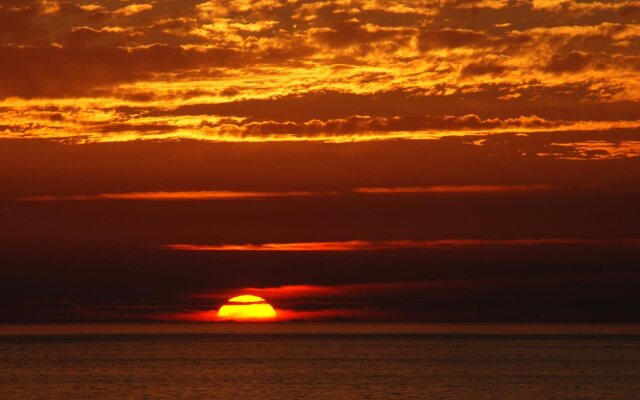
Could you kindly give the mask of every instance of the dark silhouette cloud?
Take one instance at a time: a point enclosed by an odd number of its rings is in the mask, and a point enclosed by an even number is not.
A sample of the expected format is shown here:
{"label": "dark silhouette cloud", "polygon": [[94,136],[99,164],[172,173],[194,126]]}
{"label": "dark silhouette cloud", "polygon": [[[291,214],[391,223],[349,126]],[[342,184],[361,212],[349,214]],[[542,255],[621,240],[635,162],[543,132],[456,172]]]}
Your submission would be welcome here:
{"label": "dark silhouette cloud", "polygon": [[419,39],[419,43],[420,49],[424,51],[437,49],[462,47],[475,45],[487,39],[487,34],[466,29],[457,29],[446,28],[437,30],[427,29],[420,32]]}
{"label": "dark silhouette cloud", "polygon": [[592,61],[593,57],[586,53],[574,51],[568,54],[554,55],[545,66],[545,70],[556,73],[578,72],[586,68]]}
{"label": "dark silhouette cloud", "polygon": [[96,46],[89,47],[79,46],[68,47],[50,46],[21,47],[15,46],[0,46],[0,58],[7,60],[0,67],[0,97],[18,96],[27,97],[80,95],[85,94],[92,89],[108,86],[141,78],[153,73],[168,72],[204,64],[211,65],[229,65],[237,56],[235,52],[223,49],[212,49],[205,52],[192,51],[164,45],[154,45],[149,47],[139,48],[129,51],[119,48]]}

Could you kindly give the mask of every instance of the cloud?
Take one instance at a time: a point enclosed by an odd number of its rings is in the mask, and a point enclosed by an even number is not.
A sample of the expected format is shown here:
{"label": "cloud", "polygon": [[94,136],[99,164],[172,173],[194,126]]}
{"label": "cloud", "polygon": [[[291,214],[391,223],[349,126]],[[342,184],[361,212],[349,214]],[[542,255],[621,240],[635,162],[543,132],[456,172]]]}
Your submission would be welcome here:
{"label": "cloud", "polygon": [[259,0],[255,1],[247,0],[210,0],[196,5],[196,9],[200,17],[200,18],[207,19],[241,13],[247,13],[253,11],[259,11],[279,8],[282,4],[276,0]]}
{"label": "cloud", "polygon": [[455,48],[469,46],[473,46],[480,43],[488,38],[487,34],[483,32],[478,32],[467,29],[461,29],[446,28],[442,29],[426,29],[421,32],[418,37],[420,49],[424,51]]}
{"label": "cloud", "polygon": [[582,52],[574,51],[570,53],[552,56],[544,68],[547,71],[557,73],[571,73],[583,70],[590,64],[593,58],[590,54]]}
{"label": "cloud", "polygon": [[[352,319],[359,320],[452,321],[459,320],[466,321],[495,320],[508,316],[512,320],[543,319],[554,320],[565,313],[575,310],[576,304],[584,305],[594,303],[589,294],[596,288],[607,291],[612,290],[612,285],[627,280],[637,283],[637,275],[631,273],[606,276],[606,274],[580,273],[530,276],[525,279],[518,277],[470,278],[466,279],[437,279],[429,281],[407,281],[372,282],[338,285],[323,285],[303,284],[266,287],[248,287],[212,290],[193,294],[194,299],[220,302],[239,293],[250,293],[265,298],[275,306],[281,320],[323,320]],[[556,301],[549,303],[540,300],[543,292],[547,294],[551,292]],[[577,321],[585,317],[584,311],[573,315]],[[623,292],[630,293],[635,283],[624,287]],[[182,319],[193,319],[193,314],[184,313]],[[560,294],[569,291],[572,295],[569,300]],[[216,320],[212,318],[213,310],[209,315],[209,320]]]}
{"label": "cloud", "polygon": [[508,0],[455,0],[451,2],[454,3],[458,9],[494,9],[496,10],[504,8],[509,4]]}
{"label": "cloud", "polygon": [[640,246],[640,238],[604,239],[562,238],[536,238],[532,239],[465,239],[417,240],[397,240],[375,241],[358,240],[346,241],[318,242],[271,243],[259,244],[232,244],[210,245],[188,244],[171,244],[161,246],[167,249],[181,251],[259,251],[263,252],[280,251],[290,252],[301,251],[317,251],[324,252],[393,250],[410,249],[432,249],[456,247],[491,246],[526,246],[549,245],[609,245],[613,244],[625,246]]}
{"label": "cloud", "polygon": [[328,46],[332,48],[340,49],[352,45],[365,45],[369,46],[375,42],[387,40],[392,40],[399,45],[404,41],[408,41],[413,31],[412,29],[397,27],[386,27],[369,24],[363,24],[356,20],[348,20],[334,23],[331,27],[314,28],[309,30],[312,37],[320,43]]}
{"label": "cloud", "polygon": [[17,201],[39,202],[58,201],[94,201],[101,200],[178,201],[216,200],[233,199],[249,199],[277,197],[323,196],[332,195],[347,195],[352,193],[367,194],[431,193],[470,193],[545,190],[553,189],[554,185],[540,184],[531,185],[448,185],[404,187],[364,187],[341,191],[336,190],[328,191],[234,191],[224,190],[192,191],[167,191],[145,192],[113,193],[105,193],[89,195],[65,195],[61,196],[49,195],[27,196],[16,198]]}
{"label": "cloud", "polygon": [[126,16],[126,17],[141,13],[142,12],[151,10],[153,7],[153,5],[148,3],[141,3],[139,4],[131,4],[116,10],[113,13],[118,16]]}
{"label": "cloud", "polygon": [[567,160],[596,160],[619,159],[640,157],[640,141],[635,140],[621,141],[613,141],[611,142],[599,140],[588,140],[590,141],[561,143],[551,143],[548,150],[538,153],[542,156],[550,157]]}
{"label": "cloud", "polygon": [[120,193],[107,193],[91,195],[47,196],[49,195],[20,197],[16,200],[21,201],[41,202],[45,201],[84,201],[107,200],[128,200],[151,201],[184,201],[238,199],[251,199],[267,197],[311,196],[320,194],[318,193],[297,191],[287,192],[262,192],[240,191],[187,191],[171,192],[164,191],[160,192],[142,192]]}
{"label": "cloud", "polygon": [[611,11],[623,15],[635,13],[640,6],[640,2],[634,0],[628,1],[617,1],[613,2],[597,1],[584,2],[582,1],[556,0],[532,0],[532,6],[533,10],[541,10],[548,13],[554,14],[571,13],[580,16],[586,15],[587,16],[597,15],[599,13]]}
{"label": "cloud", "polygon": [[[117,5],[95,2],[79,6],[60,1],[58,11],[45,13],[42,2],[4,2],[0,10],[0,33],[4,44],[0,50],[0,98],[28,100],[31,110],[49,107],[68,107],[67,97],[85,99],[86,111],[108,104],[118,111],[136,107],[135,118],[164,114],[169,121],[155,121],[158,129],[154,132],[151,123],[128,121],[123,111],[109,126],[83,125],[77,135],[93,137],[102,132],[126,132],[119,139],[133,140],[153,133],[173,141],[178,137],[216,138],[247,135],[246,130],[265,136],[262,131],[280,132],[272,135],[295,136],[296,128],[313,135],[334,135],[333,130],[350,130],[354,125],[378,132],[390,132],[354,117],[387,118],[387,125],[407,123],[413,118],[475,115],[481,120],[474,124],[483,130],[494,120],[536,115],[552,125],[574,120],[636,119],[640,88],[637,77],[639,26],[603,2],[577,3],[598,8],[589,18],[548,12],[575,2],[528,3],[495,1],[329,1],[304,3],[261,1],[192,2],[189,7],[151,7],[154,2]],[[242,123],[228,123],[226,136],[210,123],[211,115],[247,119]],[[75,130],[33,121],[29,131],[46,130],[48,137]],[[175,127],[185,114],[202,116],[202,125]],[[2,123],[12,133],[25,132],[25,125],[3,118]],[[453,123],[433,121],[423,124],[442,125]],[[629,9],[635,2],[619,2]],[[482,13],[483,18],[469,18],[474,13]],[[147,102],[144,110],[134,103]],[[127,14],[147,9],[131,18]],[[474,125],[469,119],[459,125]]]}
{"label": "cloud", "polygon": [[[563,78],[559,78],[560,82],[556,86],[536,81],[517,83],[473,83],[454,87],[447,85],[423,91],[379,90],[373,93],[330,90],[319,90],[281,95],[276,94],[290,83],[286,81],[277,81],[281,86],[274,88],[274,94],[266,98],[250,98],[251,87],[246,87],[241,98],[213,103],[203,101],[180,105],[171,111],[175,115],[217,115],[251,117],[258,121],[271,120],[303,122],[313,120],[325,120],[357,116],[395,116],[408,118],[428,114],[438,118],[448,115],[457,116],[474,114],[486,120],[493,117],[506,118],[516,118],[532,114],[548,120],[589,120],[593,121],[636,120],[640,117],[634,98],[638,95],[625,89],[629,84],[611,86],[602,82],[595,86],[593,82],[562,82]],[[503,95],[520,93],[517,100],[508,105],[504,104]],[[538,63],[530,68],[538,71],[542,63]],[[358,86],[367,85],[359,82]],[[582,107],[575,107],[578,102]],[[458,77],[458,69],[454,75]],[[551,81],[547,76],[546,81]],[[287,110],[285,115],[282,110]]]}
{"label": "cloud", "polygon": [[0,65],[0,97],[19,96],[26,97],[82,95],[88,95],[90,90],[101,87],[110,87],[118,83],[136,80],[154,73],[166,72],[193,67],[204,64],[213,65],[225,65],[231,63],[236,53],[228,50],[213,48],[203,52],[164,45],[156,45],[131,49],[102,46],[85,47],[81,46],[64,47],[60,46],[16,46],[6,45],[0,47],[0,58],[7,61]]}
{"label": "cloud", "polygon": [[512,68],[498,62],[492,61],[482,61],[480,62],[472,62],[466,65],[462,68],[461,73],[464,76],[470,76],[493,75],[498,75],[502,74]]}
{"label": "cloud", "polygon": [[78,5],[78,8],[84,11],[88,12],[105,11],[106,9],[103,5],[93,3],[95,4],[86,4]]}
{"label": "cloud", "polygon": [[400,187],[365,187],[354,189],[355,193],[376,194],[388,194],[411,193],[472,193],[495,192],[550,190],[556,186],[545,184],[532,184],[530,185],[450,185],[428,186]]}
{"label": "cloud", "polygon": [[265,135],[282,134],[309,135],[327,134],[331,135],[376,132],[399,132],[408,131],[412,132],[440,130],[444,131],[453,130],[489,130],[503,128],[540,128],[558,126],[558,122],[548,121],[535,116],[504,119],[495,118],[482,120],[478,115],[469,114],[461,116],[412,116],[378,117],[354,116],[342,119],[334,119],[326,121],[313,120],[302,123],[268,121],[250,122],[244,125],[245,132],[250,135]]}
{"label": "cloud", "polygon": [[[0,110],[0,118],[11,123],[1,124],[0,138],[43,138],[68,141],[76,143],[124,141],[136,139],[157,140],[195,139],[216,142],[263,142],[310,141],[339,143],[361,141],[396,140],[431,140],[454,136],[476,136],[490,134],[559,132],[576,130],[589,131],[611,131],[617,129],[636,129],[639,125],[638,120],[600,121],[582,120],[578,121],[550,120],[535,115],[501,118],[482,118],[476,114],[456,115],[372,116],[358,115],[324,120],[290,121],[263,120],[256,118],[224,117],[225,108],[198,104],[188,107],[157,109],[164,99],[154,92],[129,90],[113,93],[127,102],[137,102],[136,106],[121,107],[107,102],[87,109],[80,105],[67,105],[63,107],[50,107],[40,110],[18,107]],[[521,92],[508,92],[500,97],[501,101],[518,102],[522,96]],[[237,88],[225,88],[216,94],[222,98],[242,95]],[[274,100],[274,106],[279,104],[280,100]]]}
{"label": "cloud", "polygon": [[142,32],[132,30],[131,28],[111,27],[107,26],[100,29],[96,29],[85,26],[74,27],[66,38],[66,43],[73,45],[79,45],[96,44],[103,45],[110,44],[115,45],[124,43],[142,35]]}

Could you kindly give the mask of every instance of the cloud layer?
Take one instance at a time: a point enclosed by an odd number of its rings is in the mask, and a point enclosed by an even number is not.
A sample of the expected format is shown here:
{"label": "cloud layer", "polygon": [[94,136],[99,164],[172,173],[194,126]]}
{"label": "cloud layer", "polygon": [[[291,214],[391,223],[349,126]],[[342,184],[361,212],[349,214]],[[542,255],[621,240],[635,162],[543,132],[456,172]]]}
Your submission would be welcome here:
{"label": "cloud layer", "polygon": [[[613,2],[467,1],[261,1],[254,5],[241,0],[220,2],[188,1],[139,2],[125,5],[99,1],[81,6],[73,2],[31,0],[0,5],[0,58],[7,61],[0,66],[0,138],[45,138],[75,142],[192,139],[216,141],[289,141],[306,140],[336,142],[393,139],[429,139],[481,131],[544,132],[573,129],[599,133],[591,139],[605,146],[621,145],[633,156],[638,154],[635,142],[615,142],[607,138],[608,130],[639,128],[640,14],[637,0],[622,0]],[[576,155],[584,145],[575,143]]]}

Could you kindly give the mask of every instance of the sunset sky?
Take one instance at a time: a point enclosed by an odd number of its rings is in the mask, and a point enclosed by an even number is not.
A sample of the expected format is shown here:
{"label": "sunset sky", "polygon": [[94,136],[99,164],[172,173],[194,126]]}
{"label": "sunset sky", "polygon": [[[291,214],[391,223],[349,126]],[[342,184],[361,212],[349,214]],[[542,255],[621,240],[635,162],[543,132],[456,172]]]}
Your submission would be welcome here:
{"label": "sunset sky", "polygon": [[640,322],[640,1],[484,0],[139,0],[1,0],[0,11],[0,323],[135,321],[209,321],[227,299],[245,293],[265,298],[285,320]]}

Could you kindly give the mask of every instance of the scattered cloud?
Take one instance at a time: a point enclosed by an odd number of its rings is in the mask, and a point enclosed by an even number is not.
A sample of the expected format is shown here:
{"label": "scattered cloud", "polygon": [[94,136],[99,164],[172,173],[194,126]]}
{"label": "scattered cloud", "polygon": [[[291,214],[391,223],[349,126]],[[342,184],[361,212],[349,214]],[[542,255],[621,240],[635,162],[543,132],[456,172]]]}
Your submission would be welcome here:
{"label": "scattered cloud", "polygon": [[424,51],[464,47],[477,45],[488,38],[487,33],[473,31],[468,29],[459,29],[446,28],[437,30],[428,29],[421,32],[419,36],[419,48]]}
{"label": "scattered cloud", "polygon": [[153,5],[148,3],[141,3],[139,4],[131,4],[123,7],[114,11],[114,14],[118,16],[131,16],[146,11],[153,9]]}
{"label": "scattered cloud", "polygon": [[[68,121],[77,121],[70,108],[77,103],[84,113],[109,105],[120,112],[110,124],[121,130],[120,140],[138,140],[155,133],[154,140],[174,140],[178,138],[255,140],[255,136],[304,138],[361,130],[379,132],[460,129],[505,129],[519,124],[508,119],[539,117],[547,128],[578,121],[601,124],[607,119],[605,109],[640,101],[638,57],[640,28],[636,20],[639,1],[601,2],[476,0],[472,1],[332,0],[312,3],[234,0],[193,2],[178,8],[151,2],[120,4],[98,0],[79,5],[52,0],[9,1],[0,6],[0,57],[5,61],[0,67],[0,108],[20,109],[31,114],[30,124],[18,124],[12,113],[0,113],[3,138],[36,138],[77,137],[82,143],[102,132],[116,132],[112,127],[80,123],[81,127],[60,126],[33,118],[36,111],[53,108]],[[201,109],[200,120],[189,126],[177,126],[186,109]],[[306,110],[306,118],[289,118],[279,110],[297,100],[301,104],[290,111]],[[311,98],[330,97],[329,93],[339,93],[342,99],[321,104],[303,104]],[[137,120],[162,113],[167,119],[149,124]],[[236,119],[217,125],[209,120],[213,114]],[[630,111],[624,120],[635,121],[640,115]],[[585,112],[586,107],[603,110],[601,115]],[[484,18],[469,18],[470,13],[480,12]],[[403,139],[407,135],[395,134],[390,139]]]}
{"label": "scattered cloud", "polygon": [[539,153],[543,156],[551,157],[568,160],[582,160],[615,159],[636,157],[640,157],[640,141],[622,141],[610,142],[598,140],[592,140],[591,141],[564,143],[551,143],[549,152],[545,152]]}

